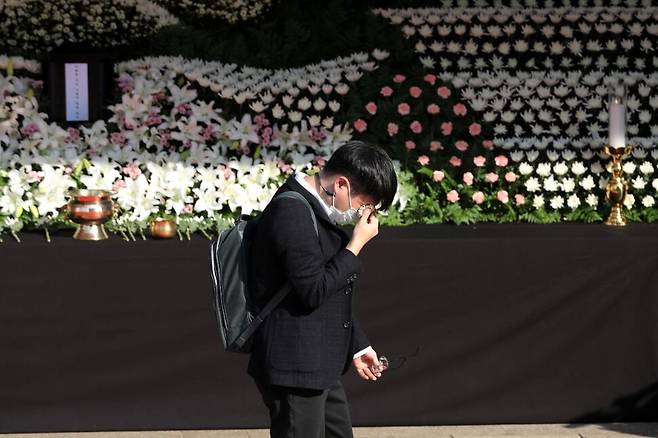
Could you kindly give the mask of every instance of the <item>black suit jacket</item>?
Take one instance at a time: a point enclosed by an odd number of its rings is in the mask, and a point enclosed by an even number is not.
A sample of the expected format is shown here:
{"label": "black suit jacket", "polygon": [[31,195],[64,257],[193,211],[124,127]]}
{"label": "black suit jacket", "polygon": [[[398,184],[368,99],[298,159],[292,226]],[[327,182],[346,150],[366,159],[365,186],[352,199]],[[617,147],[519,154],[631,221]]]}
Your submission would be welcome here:
{"label": "black suit jacket", "polygon": [[291,190],[299,192],[309,201],[315,214],[318,230],[317,235],[308,208],[300,200],[285,198],[272,200],[263,212],[254,235],[250,268],[250,294],[260,308],[289,280],[294,289],[261,325],[255,334],[248,372],[260,382],[285,386],[316,389],[326,389],[338,380],[348,369],[354,353],[368,346],[369,342],[353,315],[352,304],[360,263],[359,259],[345,247],[349,241],[349,236],[330,219],[321,203],[291,176],[276,194]]}

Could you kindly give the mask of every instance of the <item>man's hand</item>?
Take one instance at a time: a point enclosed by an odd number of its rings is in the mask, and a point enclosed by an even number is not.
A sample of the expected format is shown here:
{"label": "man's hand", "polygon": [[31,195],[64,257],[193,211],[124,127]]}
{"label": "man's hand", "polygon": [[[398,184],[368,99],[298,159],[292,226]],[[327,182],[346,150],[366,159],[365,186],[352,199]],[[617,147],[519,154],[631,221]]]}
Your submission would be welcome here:
{"label": "man's hand", "polygon": [[362,379],[376,381],[378,377],[381,377],[381,372],[373,373],[372,369],[377,367],[380,363],[376,352],[372,349],[371,349],[363,355],[353,360],[353,365],[358,374]]}
{"label": "man's hand", "polygon": [[365,244],[378,234],[378,220],[375,209],[370,208],[366,208],[363,214],[353,230],[352,238],[346,248],[357,256]]}

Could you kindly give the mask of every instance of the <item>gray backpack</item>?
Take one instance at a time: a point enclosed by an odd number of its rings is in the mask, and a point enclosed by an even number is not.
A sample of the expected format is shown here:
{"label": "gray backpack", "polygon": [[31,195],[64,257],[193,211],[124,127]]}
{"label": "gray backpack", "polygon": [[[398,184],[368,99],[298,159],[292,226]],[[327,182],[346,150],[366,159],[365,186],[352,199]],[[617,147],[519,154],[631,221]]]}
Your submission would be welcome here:
{"label": "gray backpack", "polygon": [[[293,288],[288,281],[262,309],[257,309],[250,298],[247,281],[252,242],[261,215],[253,217],[240,217],[233,226],[221,232],[219,236],[211,242],[210,251],[211,275],[213,289],[213,307],[217,321],[219,332],[224,347],[228,352],[250,353],[253,341],[252,335],[264,320]],[[318,231],[315,215],[310,204],[299,192],[287,191],[276,196],[272,201],[282,198],[298,199],[308,207],[317,235]]]}

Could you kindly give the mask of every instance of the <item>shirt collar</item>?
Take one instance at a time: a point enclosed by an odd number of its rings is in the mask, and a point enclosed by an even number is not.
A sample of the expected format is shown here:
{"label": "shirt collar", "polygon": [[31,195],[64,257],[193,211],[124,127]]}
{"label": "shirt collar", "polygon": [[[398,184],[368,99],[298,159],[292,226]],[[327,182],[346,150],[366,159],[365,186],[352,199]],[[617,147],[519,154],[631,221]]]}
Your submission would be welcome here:
{"label": "shirt collar", "polygon": [[331,208],[328,206],[326,204],[319,194],[305,179],[308,175],[303,172],[299,172],[295,174],[295,179],[299,184],[316,198],[319,202],[321,206],[323,206],[328,217],[331,217]]}

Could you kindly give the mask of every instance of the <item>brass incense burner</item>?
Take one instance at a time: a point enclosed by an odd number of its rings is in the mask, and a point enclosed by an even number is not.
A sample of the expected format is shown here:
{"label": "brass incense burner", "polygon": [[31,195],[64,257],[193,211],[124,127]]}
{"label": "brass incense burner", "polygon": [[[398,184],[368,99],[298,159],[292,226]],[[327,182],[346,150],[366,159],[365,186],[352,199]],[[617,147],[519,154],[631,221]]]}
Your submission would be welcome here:
{"label": "brass incense burner", "polygon": [[103,190],[79,190],[68,193],[71,198],[67,206],[68,215],[71,220],[79,225],[73,236],[74,239],[81,240],[103,240],[108,238],[107,234],[104,228],[103,224],[109,220],[113,215],[115,207],[111,199],[112,192]]}
{"label": "brass incense burner", "polygon": [[606,188],[606,198],[611,205],[611,211],[609,216],[605,222],[606,225],[617,226],[625,226],[627,222],[624,216],[623,207],[623,203],[628,190],[628,184],[624,177],[622,166],[622,160],[631,153],[632,146],[627,145],[623,148],[612,148],[605,144],[604,152],[612,158],[612,174]]}

